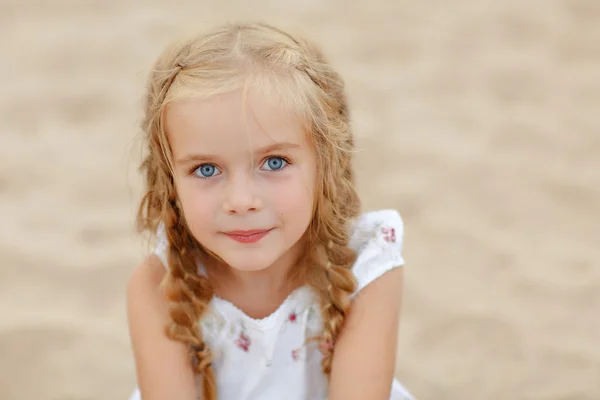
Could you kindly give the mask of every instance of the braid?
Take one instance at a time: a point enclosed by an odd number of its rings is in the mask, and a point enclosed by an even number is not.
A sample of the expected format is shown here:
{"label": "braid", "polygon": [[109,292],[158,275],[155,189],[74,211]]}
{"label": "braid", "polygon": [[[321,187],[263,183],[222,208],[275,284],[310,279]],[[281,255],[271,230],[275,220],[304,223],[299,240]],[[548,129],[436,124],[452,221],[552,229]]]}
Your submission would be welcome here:
{"label": "braid", "polygon": [[166,233],[169,243],[168,261],[169,267],[169,274],[166,283],[168,297],[171,302],[170,316],[172,320],[167,328],[167,334],[170,338],[183,342],[189,346],[194,372],[202,377],[202,400],[216,400],[216,386],[211,353],[203,338],[202,331],[197,324],[208,308],[209,303],[213,295],[213,290],[207,278],[197,273],[198,259],[198,252],[195,240],[185,226],[182,216],[175,202],[170,201],[167,208],[168,223],[166,229]]}
{"label": "braid", "polygon": [[320,295],[320,307],[323,320],[322,347],[323,354],[322,368],[325,375],[330,376],[335,345],[350,306],[350,296],[355,292],[356,282],[354,275],[350,269],[356,258],[355,252],[348,246],[349,238],[348,221],[359,213],[360,203],[354,184],[354,175],[351,164],[351,158],[354,144],[349,123],[349,112],[342,78],[330,68],[320,50],[309,42],[300,42],[306,56],[301,68],[322,92],[323,119],[315,121],[313,128],[317,148],[326,149],[319,154],[319,162],[323,171],[323,178],[319,188],[323,196],[318,199],[313,224],[313,237],[320,246],[313,246],[315,255],[313,262],[312,285]]}
{"label": "braid", "polygon": [[[311,235],[313,242],[321,244],[311,246],[308,282],[316,291],[319,295],[321,312],[323,320],[323,332],[320,339],[323,345],[322,369],[326,377],[330,375],[333,356],[335,345],[350,306],[350,296],[355,292],[356,284],[354,275],[350,269],[356,258],[356,254],[348,245],[349,236],[345,218],[332,218],[332,203],[325,199],[319,206],[313,222]],[[318,220],[324,221],[320,215],[328,215],[328,224],[320,224]]]}

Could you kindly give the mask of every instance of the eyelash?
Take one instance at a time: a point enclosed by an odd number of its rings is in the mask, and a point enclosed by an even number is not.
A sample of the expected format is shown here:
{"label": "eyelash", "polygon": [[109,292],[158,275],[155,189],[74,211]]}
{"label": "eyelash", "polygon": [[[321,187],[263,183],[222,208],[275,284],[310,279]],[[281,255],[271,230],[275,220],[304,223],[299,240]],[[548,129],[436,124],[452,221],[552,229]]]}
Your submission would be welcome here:
{"label": "eyelash", "polygon": [[[266,171],[269,172],[279,172],[283,170],[292,164],[292,163],[288,157],[277,155],[270,155],[272,156],[265,157],[259,165],[262,165],[268,160],[272,158],[279,158],[285,161],[286,165],[280,169],[276,170]],[[192,177],[199,179],[206,180],[214,177],[206,177],[195,174],[198,169],[204,165],[212,165],[217,168],[215,164],[209,163],[204,163],[194,166],[189,172]]]}

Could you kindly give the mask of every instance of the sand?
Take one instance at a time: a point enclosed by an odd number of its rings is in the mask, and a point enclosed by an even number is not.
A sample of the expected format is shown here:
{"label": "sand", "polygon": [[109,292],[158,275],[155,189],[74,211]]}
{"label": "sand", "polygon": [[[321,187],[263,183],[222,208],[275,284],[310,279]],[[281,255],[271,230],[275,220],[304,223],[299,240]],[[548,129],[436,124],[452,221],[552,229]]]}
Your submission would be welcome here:
{"label": "sand", "polygon": [[239,19],[267,21],[304,30],[320,42],[347,80],[360,152],[356,164],[365,210],[392,206],[402,213],[406,226],[406,289],[398,358],[398,376],[419,399],[542,399],[585,400],[600,399],[600,84],[600,4],[597,0],[411,1],[227,1],[4,0],[0,8],[0,399],[126,399],[135,382],[124,308],[124,290],[128,276],[148,249],[133,230],[133,219],[141,187],[135,169],[139,159],[138,131],[143,86],[150,64],[166,42],[181,31]]}

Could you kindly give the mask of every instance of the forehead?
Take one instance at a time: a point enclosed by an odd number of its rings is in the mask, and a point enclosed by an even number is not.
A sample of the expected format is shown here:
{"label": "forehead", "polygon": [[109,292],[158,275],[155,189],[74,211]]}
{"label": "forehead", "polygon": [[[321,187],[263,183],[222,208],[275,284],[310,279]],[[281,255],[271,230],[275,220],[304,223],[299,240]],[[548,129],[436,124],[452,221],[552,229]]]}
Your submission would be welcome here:
{"label": "forehead", "polygon": [[253,90],[244,91],[239,90],[229,93],[221,94],[205,99],[197,99],[193,98],[177,100],[168,105],[165,115],[167,133],[175,158],[196,153],[224,156],[244,156],[257,148],[285,142],[306,146],[308,142],[303,123],[299,117],[276,102]]}

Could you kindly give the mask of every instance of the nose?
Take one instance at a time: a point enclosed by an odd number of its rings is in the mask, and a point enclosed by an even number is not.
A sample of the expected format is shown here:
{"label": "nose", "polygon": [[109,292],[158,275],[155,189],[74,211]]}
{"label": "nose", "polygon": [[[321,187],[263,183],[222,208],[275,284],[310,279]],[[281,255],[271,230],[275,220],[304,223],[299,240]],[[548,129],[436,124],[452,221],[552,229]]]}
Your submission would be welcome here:
{"label": "nose", "polygon": [[246,176],[240,176],[228,182],[227,194],[223,203],[223,210],[229,214],[244,214],[250,212],[257,211],[262,208],[262,201],[259,196],[257,196],[250,179]]}

